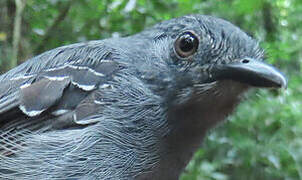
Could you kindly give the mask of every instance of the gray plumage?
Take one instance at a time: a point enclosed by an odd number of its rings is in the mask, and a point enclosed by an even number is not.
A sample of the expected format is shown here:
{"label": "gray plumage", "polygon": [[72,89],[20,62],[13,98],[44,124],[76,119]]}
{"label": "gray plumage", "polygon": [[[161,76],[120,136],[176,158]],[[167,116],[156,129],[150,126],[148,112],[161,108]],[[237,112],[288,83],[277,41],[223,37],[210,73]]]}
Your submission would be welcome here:
{"label": "gray plumage", "polygon": [[[262,63],[263,53],[254,40],[232,24],[220,19],[199,15],[190,15],[160,23],[155,26],[133,36],[86,42],[60,47],[46,52],[29,60],[4,74],[0,78],[0,179],[7,179],[126,179],[154,179],[158,180],[177,179],[201,143],[206,131],[231,113],[240,100],[240,96],[252,85],[262,87],[275,87],[286,86],[286,80],[277,70],[270,66]],[[180,41],[183,55],[178,53],[176,40],[185,32],[186,41]],[[198,49],[187,57],[187,50],[194,46]],[[256,69],[247,68],[255,59]],[[192,37],[197,44],[190,45]]]}

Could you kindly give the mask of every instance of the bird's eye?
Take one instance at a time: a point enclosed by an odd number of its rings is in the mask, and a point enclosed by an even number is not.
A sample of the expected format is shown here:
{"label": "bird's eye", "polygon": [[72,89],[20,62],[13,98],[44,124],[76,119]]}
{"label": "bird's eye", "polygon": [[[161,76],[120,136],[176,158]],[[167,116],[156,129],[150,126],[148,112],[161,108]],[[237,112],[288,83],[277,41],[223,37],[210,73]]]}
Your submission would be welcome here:
{"label": "bird's eye", "polygon": [[197,51],[199,43],[197,36],[191,32],[184,32],[178,37],[174,44],[174,48],[176,52],[180,57],[184,58],[188,57],[192,55]]}

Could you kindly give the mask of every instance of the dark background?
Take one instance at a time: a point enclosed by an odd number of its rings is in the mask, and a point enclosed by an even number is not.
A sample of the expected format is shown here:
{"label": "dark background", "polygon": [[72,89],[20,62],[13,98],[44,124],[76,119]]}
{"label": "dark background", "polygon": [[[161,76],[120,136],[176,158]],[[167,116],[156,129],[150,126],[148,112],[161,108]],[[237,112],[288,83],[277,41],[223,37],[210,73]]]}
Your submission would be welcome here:
{"label": "dark background", "polygon": [[258,90],[247,94],[247,101],[243,102],[228,122],[209,132],[202,148],[198,151],[182,176],[183,180],[199,179],[208,180],[302,180],[302,79],[301,75],[302,61],[302,0],[296,0],[169,0],[160,0],[156,1],[146,0],[20,0],[0,0],[0,71],[4,72],[21,63],[25,60],[42,52],[56,47],[77,42],[133,34],[160,21],[192,13],[197,13],[217,16],[230,21],[237,25],[260,41],[261,46],[267,51],[267,62],[274,64],[284,71],[289,79],[289,87],[286,91]]}

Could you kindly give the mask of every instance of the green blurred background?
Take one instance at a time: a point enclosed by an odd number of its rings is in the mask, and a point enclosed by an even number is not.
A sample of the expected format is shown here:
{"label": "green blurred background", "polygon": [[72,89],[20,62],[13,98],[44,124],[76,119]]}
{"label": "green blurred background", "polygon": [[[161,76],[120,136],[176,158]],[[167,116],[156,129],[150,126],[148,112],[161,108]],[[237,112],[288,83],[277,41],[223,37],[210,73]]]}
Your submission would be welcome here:
{"label": "green blurred background", "polygon": [[56,47],[82,41],[134,34],[160,21],[192,13],[208,14],[226,19],[237,25],[260,41],[262,47],[267,51],[267,61],[279,67],[289,77],[289,88],[285,91],[263,90],[255,90],[247,94],[247,101],[243,102],[229,120],[210,132],[204,142],[202,148],[198,151],[182,176],[183,180],[281,180],[302,180],[302,79],[301,75],[302,61],[302,0],[296,0],[161,0],[156,1],[146,0],[0,0],[0,71],[4,72],[21,63],[25,60],[42,52]]}

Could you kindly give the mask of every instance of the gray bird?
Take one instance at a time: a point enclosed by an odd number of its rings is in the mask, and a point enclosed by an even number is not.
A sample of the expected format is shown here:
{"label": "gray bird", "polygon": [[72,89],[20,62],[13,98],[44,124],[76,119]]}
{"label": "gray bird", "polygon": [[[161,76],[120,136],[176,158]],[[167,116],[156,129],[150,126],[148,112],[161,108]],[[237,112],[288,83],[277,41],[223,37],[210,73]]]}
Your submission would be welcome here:
{"label": "gray bird", "polygon": [[251,87],[287,87],[287,81],[283,74],[270,65],[263,62],[264,56],[256,41],[231,23],[214,17],[199,15],[189,15],[160,23],[153,27],[131,36],[86,42],[60,47],[46,52],[31,59],[0,76],[0,179],[61,179],[76,180],[80,179],[125,180],[161,180],[177,179],[200,145],[207,131],[228,116],[240,101],[241,95]]}

